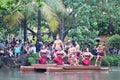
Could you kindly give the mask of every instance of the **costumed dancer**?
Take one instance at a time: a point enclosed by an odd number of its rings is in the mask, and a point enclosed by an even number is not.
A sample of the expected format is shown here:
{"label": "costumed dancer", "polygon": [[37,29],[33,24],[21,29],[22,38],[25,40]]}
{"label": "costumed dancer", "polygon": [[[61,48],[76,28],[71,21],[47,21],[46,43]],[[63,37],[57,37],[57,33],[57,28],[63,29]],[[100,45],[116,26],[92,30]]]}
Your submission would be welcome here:
{"label": "costumed dancer", "polygon": [[48,50],[46,49],[45,45],[43,45],[43,49],[40,51],[38,60],[39,62],[39,64],[46,64],[47,62],[47,54]]}
{"label": "costumed dancer", "polygon": [[54,62],[58,65],[63,65],[64,63],[63,58],[64,58],[66,54],[61,48],[60,46],[58,49],[58,51],[56,51],[54,55],[55,55],[54,60]]}
{"label": "costumed dancer", "polygon": [[[102,42],[101,45],[98,46],[97,51],[97,57],[95,62],[95,66],[99,66],[97,65],[101,66],[103,56],[106,56],[106,52],[104,44],[104,42]],[[99,60],[99,65],[98,63]]]}
{"label": "costumed dancer", "polygon": [[81,55],[81,52],[80,47],[77,41],[75,43],[76,53],[75,54],[77,58],[77,59],[79,63],[79,59]]}
{"label": "costumed dancer", "polygon": [[89,53],[89,48],[86,48],[86,50],[82,55],[82,59],[83,57],[82,61],[82,65],[87,66],[89,66],[91,62],[91,60],[93,57],[92,53],[90,51]]}
{"label": "costumed dancer", "polygon": [[53,51],[54,49],[53,53],[57,51],[60,46],[64,51],[64,46],[62,41],[60,39],[58,34],[56,37],[56,39],[53,44],[52,47]]}
{"label": "costumed dancer", "polygon": [[71,46],[68,50],[68,57],[67,64],[74,65],[78,65],[78,62],[76,54],[76,49],[71,42]]}

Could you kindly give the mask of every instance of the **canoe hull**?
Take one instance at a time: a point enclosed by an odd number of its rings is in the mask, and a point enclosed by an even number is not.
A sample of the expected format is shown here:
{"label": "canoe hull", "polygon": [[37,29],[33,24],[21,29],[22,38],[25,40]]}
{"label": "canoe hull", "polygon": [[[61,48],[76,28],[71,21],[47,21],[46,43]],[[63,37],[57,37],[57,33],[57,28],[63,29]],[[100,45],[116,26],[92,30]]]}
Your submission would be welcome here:
{"label": "canoe hull", "polygon": [[39,70],[47,72],[76,72],[89,71],[109,71],[109,68],[108,67],[106,68],[101,67],[97,66],[90,65],[90,66],[76,65],[63,65],[49,64],[32,64],[32,66],[21,66],[20,69],[22,71],[35,71]]}

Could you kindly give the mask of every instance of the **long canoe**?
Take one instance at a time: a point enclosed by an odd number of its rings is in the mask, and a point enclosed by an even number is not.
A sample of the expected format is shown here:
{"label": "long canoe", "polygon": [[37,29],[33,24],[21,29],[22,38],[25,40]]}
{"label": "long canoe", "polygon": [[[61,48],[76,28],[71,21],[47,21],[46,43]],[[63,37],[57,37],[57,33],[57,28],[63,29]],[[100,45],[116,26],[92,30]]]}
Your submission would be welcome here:
{"label": "long canoe", "polygon": [[36,71],[49,72],[75,72],[88,71],[109,71],[109,69],[107,66],[106,68],[104,67],[89,65],[91,66],[76,65],[65,65],[67,64],[63,65],[49,64],[33,64],[30,66],[21,66],[20,69],[22,71]]}

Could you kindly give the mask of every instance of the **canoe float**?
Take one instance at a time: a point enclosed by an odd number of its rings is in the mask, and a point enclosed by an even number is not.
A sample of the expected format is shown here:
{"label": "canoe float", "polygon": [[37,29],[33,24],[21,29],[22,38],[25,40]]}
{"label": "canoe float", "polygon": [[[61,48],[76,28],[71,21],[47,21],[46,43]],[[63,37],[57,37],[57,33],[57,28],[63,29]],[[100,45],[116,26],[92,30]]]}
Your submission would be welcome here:
{"label": "canoe float", "polygon": [[20,67],[20,71],[25,71],[23,72],[28,71],[34,71],[47,72],[76,72],[89,71],[109,71],[109,69],[107,66],[106,68],[104,67],[89,65],[91,66],[76,65],[66,65],[68,64],[63,65],[49,64],[33,64],[30,66],[22,66]]}

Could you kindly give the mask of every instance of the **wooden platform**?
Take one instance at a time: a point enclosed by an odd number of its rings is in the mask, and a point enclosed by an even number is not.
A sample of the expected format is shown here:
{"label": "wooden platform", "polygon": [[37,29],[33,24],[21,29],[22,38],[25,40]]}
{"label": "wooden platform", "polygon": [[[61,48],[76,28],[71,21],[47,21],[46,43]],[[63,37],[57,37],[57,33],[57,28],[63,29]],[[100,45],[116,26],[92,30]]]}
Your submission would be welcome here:
{"label": "wooden platform", "polygon": [[76,65],[63,65],[49,64],[32,64],[32,66],[21,66],[20,69],[22,71],[35,71],[48,72],[75,72],[88,71],[109,71],[109,68],[104,68],[97,66],[90,65],[90,66]]}

